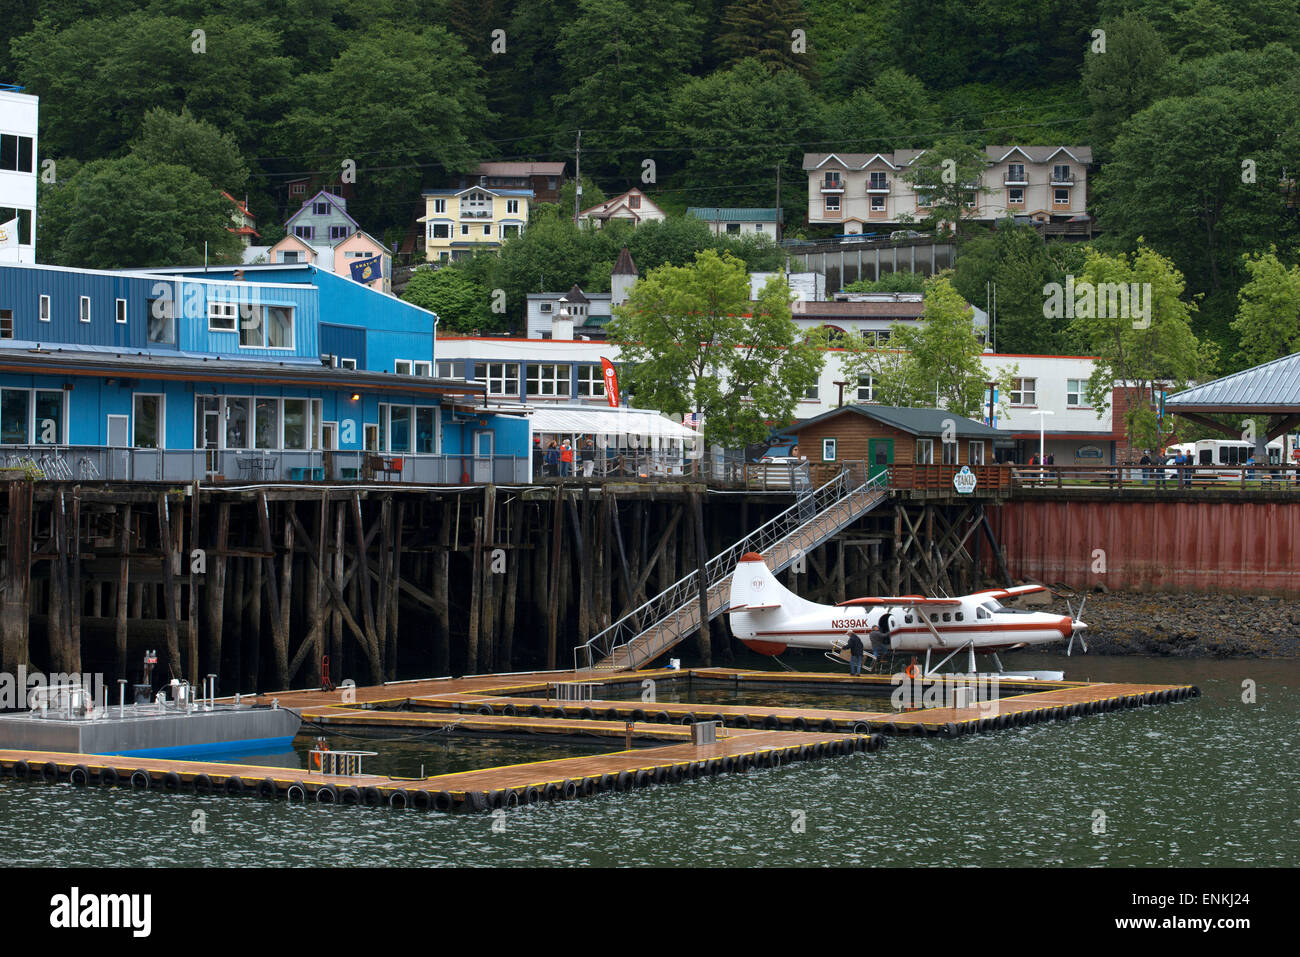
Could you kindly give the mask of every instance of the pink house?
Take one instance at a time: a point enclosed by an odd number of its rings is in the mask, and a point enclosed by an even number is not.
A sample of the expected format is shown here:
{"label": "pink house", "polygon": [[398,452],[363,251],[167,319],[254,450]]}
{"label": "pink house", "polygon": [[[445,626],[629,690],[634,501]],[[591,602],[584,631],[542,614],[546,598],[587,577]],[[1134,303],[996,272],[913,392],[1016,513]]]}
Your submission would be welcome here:
{"label": "pink house", "polygon": [[392,256],[382,244],[364,231],[359,230],[335,245],[332,270],[335,274],[348,278],[353,278],[351,266],[355,263],[380,256],[380,267],[374,279],[364,283],[377,291],[391,293]]}

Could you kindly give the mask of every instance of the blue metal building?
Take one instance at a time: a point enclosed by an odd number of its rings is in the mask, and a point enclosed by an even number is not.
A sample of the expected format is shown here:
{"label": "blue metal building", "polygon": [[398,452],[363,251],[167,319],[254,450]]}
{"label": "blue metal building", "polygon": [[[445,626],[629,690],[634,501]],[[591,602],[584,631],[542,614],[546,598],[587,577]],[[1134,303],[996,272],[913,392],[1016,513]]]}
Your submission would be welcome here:
{"label": "blue metal building", "polygon": [[0,465],[33,469],[48,477],[162,480],[384,480],[429,483],[519,480],[528,476],[528,422],[483,408],[483,385],[433,376],[436,316],[310,265],[259,270],[116,272],[5,264],[0,269]]}

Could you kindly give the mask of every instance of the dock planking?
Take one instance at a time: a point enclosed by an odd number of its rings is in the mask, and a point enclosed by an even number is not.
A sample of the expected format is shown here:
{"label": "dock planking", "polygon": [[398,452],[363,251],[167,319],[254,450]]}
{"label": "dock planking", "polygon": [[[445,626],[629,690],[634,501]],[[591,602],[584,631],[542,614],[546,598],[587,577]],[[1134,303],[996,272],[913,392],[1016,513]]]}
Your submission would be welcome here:
{"label": "dock planking", "polygon": [[[561,758],[412,779],[374,775],[343,776],[218,762],[0,749],[0,772],[26,778],[151,789],[238,794],[374,806],[484,810],[635,788],[879,749],[888,735],[959,735],[1198,697],[1195,686],[1077,682],[1016,681],[1002,685],[1022,693],[961,708],[938,706],[899,712],[606,699],[573,700],[545,697],[556,683],[582,683],[598,687],[639,686],[645,679],[673,681],[698,677],[703,682],[769,688],[860,690],[881,696],[898,685],[893,676],[774,672],[708,668],[616,672],[563,671],[418,680],[330,691],[298,690],[242,698],[245,703],[291,708],[320,728],[364,727],[393,731],[600,737],[655,744],[596,755]],[[720,721],[719,740],[697,746],[690,741],[690,722]]]}

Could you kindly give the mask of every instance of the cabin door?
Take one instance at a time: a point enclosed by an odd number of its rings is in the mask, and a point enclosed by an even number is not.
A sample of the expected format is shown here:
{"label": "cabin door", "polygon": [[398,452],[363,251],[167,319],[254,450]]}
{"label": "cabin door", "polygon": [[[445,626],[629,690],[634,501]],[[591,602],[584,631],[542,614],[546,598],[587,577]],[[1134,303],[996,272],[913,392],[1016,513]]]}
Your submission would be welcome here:
{"label": "cabin door", "polygon": [[871,479],[884,472],[894,463],[894,440],[886,438],[870,438],[868,444],[868,461],[869,465],[868,478]]}
{"label": "cabin door", "polygon": [[107,417],[108,457],[108,473],[103,477],[115,480],[127,480],[131,478],[129,467],[130,446],[129,427],[129,416],[110,413]]}
{"label": "cabin door", "polygon": [[494,446],[494,433],[488,430],[483,431],[475,431],[473,449],[474,454],[473,469],[473,481],[477,483],[489,483],[493,481],[492,462]]}

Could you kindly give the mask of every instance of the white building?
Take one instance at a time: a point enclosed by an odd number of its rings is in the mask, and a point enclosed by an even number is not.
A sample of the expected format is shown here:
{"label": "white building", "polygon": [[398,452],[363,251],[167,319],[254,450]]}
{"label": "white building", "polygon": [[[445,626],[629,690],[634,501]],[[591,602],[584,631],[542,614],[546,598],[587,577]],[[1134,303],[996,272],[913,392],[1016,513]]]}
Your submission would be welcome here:
{"label": "white building", "polygon": [[19,87],[0,85],[0,224],[18,219],[18,246],[0,249],[0,259],[34,264],[36,253],[36,210],[38,155],[38,97],[21,93]]}
{"label": "white building", "polygon": [[[1123,427],[1113,428],[1110,408],[1099,416],[1085,396],[1085,384],[1093,372],[1094,362],[1090,357],[1038,356],[986,354],[982,360],[991,377],[1004,369],[1015,368],[1015,383],[1004,414],[999,408],[995,425],[1006,437],[995,443],[994,456],[1000,461],[1010,459],[1023,464],[1038,451],[1040,421],[1044,429],[1044,449],[1061,465],[1114,464],[1117,442],[1124,441]],[[488,384],[488,402],[545,404],[607,404],[600,358],[619,362],[619,346],[601,341],[441,336],[438,345],[438,376],[468,376]],[[795,419],[810,419],[842,404],[875,403],[875,384],[869,377],[848,381],[843,370],[844,353],[831,348],[819,380],[797,407]]]}
{"label": "white building", "polygon": [[575,284],[568,292],[527,293],[526,334],[529,339],[585,339],[602,340],[606,338],[606,327],[612,315],[612,308],[625,302],[639,274],[628,250],[624,245],[611,272],[611,293],[587,293]]}
{"label": "white building", "polygon": [[736,208],[714,207],[689,207],[686,211],[687,216],[699,219],[708,223],[713,234],[737,236],[748,234],[764,234],[774,241],[778,239],[778,226],[780,219],[780,208]]}
{"label": "white building", "polygon": [[[822,301],[826,300],[826,277],[824,272],[792,272],[785,275],[795,301]],[[763,288],[772,277],[781,275],[777,272],[754,272],[749,274],[750,282],[750,300],[757,300]]]}

